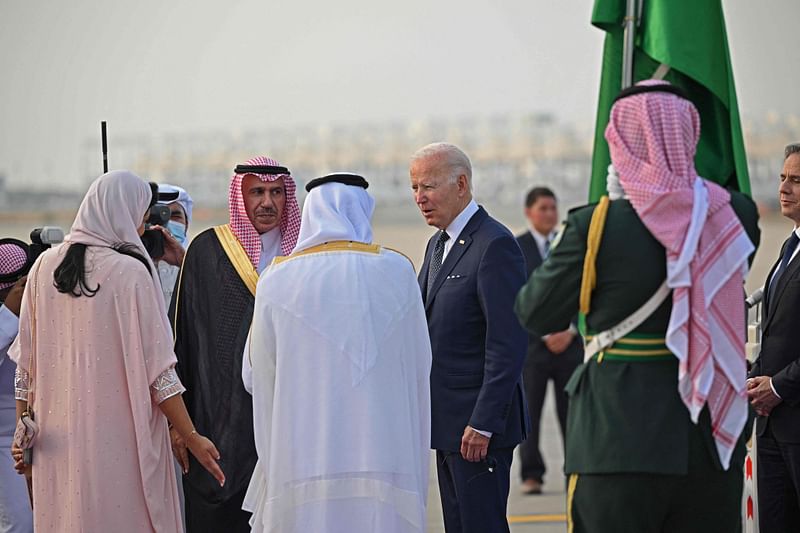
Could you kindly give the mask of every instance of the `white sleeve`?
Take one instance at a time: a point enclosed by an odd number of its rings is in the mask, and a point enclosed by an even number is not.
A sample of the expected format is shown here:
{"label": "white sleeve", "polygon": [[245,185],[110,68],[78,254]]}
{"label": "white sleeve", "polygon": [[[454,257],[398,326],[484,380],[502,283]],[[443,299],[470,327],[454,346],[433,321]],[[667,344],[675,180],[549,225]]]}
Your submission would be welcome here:
{"label": "white sleeve", "polygon": [[17,336],[19,328],[19,318],[4,305],[0,305],[0,366],[6,358],[8,349]]}
{"label": "white sleeve", "polygon": [[242,368],[242,379],[245,390],[252,395],[253,383],[253,372],[250,357],[250,332],[248,335],[244,348]]}
{"label": "white sleeve", "polygon": [[769,380],[769,384],[772,391],[774,395],[778,398],[782,400],[782,397],[778,393],[773,383],[773,381],[771,377]]}

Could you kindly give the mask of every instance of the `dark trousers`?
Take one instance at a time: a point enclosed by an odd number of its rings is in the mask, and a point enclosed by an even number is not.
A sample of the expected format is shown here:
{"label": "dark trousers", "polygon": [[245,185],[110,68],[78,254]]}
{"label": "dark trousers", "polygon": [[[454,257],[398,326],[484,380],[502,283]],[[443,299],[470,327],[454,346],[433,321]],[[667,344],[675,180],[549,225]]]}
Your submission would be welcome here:
{"label": "dark trousers", "polygon": [[221,532],[232,533],[246,533],[251,531],[249,524],[251,513],[242,510],[241,506],[247,489],[242,490],[229,500],[216,504],[207,503],[203,497],[188,483],[184,483],[186,533],[217,533]]}
{"label": "dark trousers", "polygon": [[475,463],[466,461],[458,452],[436,451],[438,481],[443,511],[446,533],[508,533],[509,529],[506,513],[510,479],[510,469],[513,453],[513,447],[490,451],[485,461]]}
{"label": "dark trousers", "polygon": [[779,442],[775,440],[768,422],[763,435],[757,437],[757,472],[759,527],[761,533],[778,533],[800,531],[800,505],[799,501],[800,487],[800,444]]}
{"label": "dark trousers", "polygon": [[563,443],[566,427],[568,397],[564,389],[569,379],[581,361],[580,345],[574,344],[561,354],[555,355],[546,350],[542,342],[541,350],[548,353],[529,354],[523,372],[523,379],[531,424],[531,429],[526,440],[520,444],[521,480],[532,479],[542,482],[546,469],[540,449],[540,434],[541,416],[546,394],[548,381],[552,380],[554,384],[556,407]]}
{"label": "dark trousers", "polygon": [[[742,494],[744,477],[742,460],[733,461],[728,470],[718,470],[698,430],[694,427],[690,432],[688,473],[684,475],[622,473],[616,474],[572,474],[568,482],[567,511],[572,533],[736,533],[741,531]],[[785,533],[797,530],[788,528]]]}

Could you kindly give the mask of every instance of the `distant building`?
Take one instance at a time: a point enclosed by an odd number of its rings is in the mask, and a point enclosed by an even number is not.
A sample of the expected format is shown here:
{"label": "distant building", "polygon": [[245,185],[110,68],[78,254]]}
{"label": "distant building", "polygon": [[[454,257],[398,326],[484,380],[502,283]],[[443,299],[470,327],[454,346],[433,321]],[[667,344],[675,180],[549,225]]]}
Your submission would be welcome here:
{"label": "distant building", "polygon": [[[408,163],[410,155],[419,147],[430,142],[445,140],[461,145],[471,157],[474,167],[476,193],[481,200],[494,205],[520,206],[526,190],[533,184],[549,185],[556,190],[566,206],[586,200],[591,167],[593,120],[581,124],[562,122],[549,113],[508,113],[495,115],[382,122],[270,128],[234,132],[226,130],[156,135],[132,135],[115,137],[111,160],[114,168],[128,168],[148,180],[173,183],[189,190],[199,208],[222,208],[226,207],[228,182],[234,166],[255,155],[267,154],[289,165],[300,185],[315,177],[334,170],[349,170],[362,173],[370,179],[370,189],[380,206],[397,206],[409,202]],[[759,120],[748,120],[743,123],[752,190],[756,199],[777,205],[776,182],[782,164],[782,151],[785,144],[800,139],[800,117],[769,115]],[[24,191],[10,188],[6,176],[0,175],[0,207],[10,211],[36,209],[76,209],[85,188],[97,175],[98,158],[95,138],[84,142],[81,171],[84,181],[79,191]],[[25,182],[14,175],[14,183]]]}

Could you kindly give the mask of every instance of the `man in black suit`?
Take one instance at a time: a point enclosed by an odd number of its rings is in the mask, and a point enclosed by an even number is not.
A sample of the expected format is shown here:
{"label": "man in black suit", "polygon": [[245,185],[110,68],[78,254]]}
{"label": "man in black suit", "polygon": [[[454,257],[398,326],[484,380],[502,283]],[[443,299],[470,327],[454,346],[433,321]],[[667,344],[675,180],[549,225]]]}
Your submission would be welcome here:
{"label": "man in black suit", "polygon": [[[559,424],[563,440],[565,434],[568,398],[564,388],[575,369],[582,361],[582,340],[573,324],[569,329],[541,337],[533,334],[529,336],[527,356],[523,372],[525,389],[531,421],[531,431],[525,441],[520,444],[522,491],[526,494],[541,494],[543,478],[546,469],[539,447],[541,414],[546,394],[548,381],[553,380]],[[557,201],[553,191],[545,187],[535,187],[526,195],[525,214],[531,229],[517,236],[517,241],[524,254],[528,277],[541,265],[548,255],[558,221]]]}
{"label": "man in black suit", "polygon": [[786,147],[784,167],[780,177],[779,193],[781,213],[794,222],[794,229],[781,249],[780,257],[769,273],[765,286],[762,317],[761,353],[751,370],[747,385],[749,398],[758,415],[757,426],[759,525],[761,533],[800,531],[800,505],[798,501],[800,492],[800,353],[797,340],[798,313],[800,313],[800,262],[797,258],[800,239],[800,143]]}
{"label": "man in black suit", "polygon": [[512,234],[472,200],[471,186],[472,172],[469,159],[460,149],[448,143],[436,143],[422,148],[411,158],[410,175],[414,198],[427,223],[440,230],[429,240],[419,278],[426,311],[433,355],[431,375],[431,447],[436,450],[438,478],[446,532],[451,533],[505,533],[509,531],[506,515],[511,460],[514,447],[526,437],[527,415],[521,376],[528,337],[513,313],[513,304],[517,293],[525,281],[524,258]]}

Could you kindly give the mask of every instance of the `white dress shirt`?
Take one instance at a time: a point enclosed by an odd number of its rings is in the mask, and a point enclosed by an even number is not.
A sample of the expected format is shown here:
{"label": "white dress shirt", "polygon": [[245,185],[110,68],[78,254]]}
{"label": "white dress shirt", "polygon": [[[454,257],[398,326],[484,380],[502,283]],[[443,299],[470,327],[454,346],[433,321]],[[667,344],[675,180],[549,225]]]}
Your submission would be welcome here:
{"label": "white dress shirt", "polygon": [[537,245],[538,250],[542,259],[545,260],[549,254],[550,248],[557,232],[552,231],[547,235],[541,234],[534,228],[530,228],[530,232],[534,239]]}
{"label": "white dress shirt", "polygon": [[456,240],[460,235],[474,214],[478,212],[479,208],[477,204],[474,200],[471,200],[463,210],[455,218],[445,230],[449,237],[444,246],[443,262],[452,248]]}

